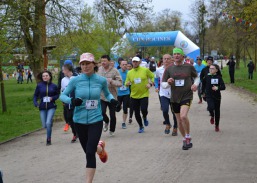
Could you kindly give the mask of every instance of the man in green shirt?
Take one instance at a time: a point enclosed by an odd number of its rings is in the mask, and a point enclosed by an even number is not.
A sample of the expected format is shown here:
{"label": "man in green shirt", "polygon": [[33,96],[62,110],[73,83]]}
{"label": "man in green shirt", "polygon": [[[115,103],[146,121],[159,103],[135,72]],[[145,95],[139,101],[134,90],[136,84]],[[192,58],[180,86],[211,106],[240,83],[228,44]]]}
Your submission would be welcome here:
{"label": "man in green shirt", "polygon": [[[190,132],[190,125],[188,117],[188,114],[193,97],[193,91],[196,91],[199,84],[199,78],[195,69],[192,65],[184,62],[184,53],[182,49],[178,48],[173,48],[173,57],[175,61],[173,65],[169,66],[164,73],[162,83],[162,87],[165,88],[171,87],[171,99],[172,107],[177,119],[179,130],[183,137],[183,144],[182,149],[187,150],[192,147]],[[193,78],[195,79],[193,84]]]}
{"label": "man in green shirt", "polygon": [[[147,119],[148,109],[149,88],[153,85],[154,81],[154,74],[148,69],[140,66],[141,61],[139,57],[135,57],[132,59],[133,69],[128,72],[127,77],[125,83],[127,86],[131,86],[131,95],[130,93],[131,100],[133,107],[134,112],[135,110],[135,117],[139,125],[139,129],[138,133],[143,133],[144,131],[144,126],[148,126],[149,123]],[[143,116],[144,124],[143,126],[142,119],[140,112],[140,108]]]}

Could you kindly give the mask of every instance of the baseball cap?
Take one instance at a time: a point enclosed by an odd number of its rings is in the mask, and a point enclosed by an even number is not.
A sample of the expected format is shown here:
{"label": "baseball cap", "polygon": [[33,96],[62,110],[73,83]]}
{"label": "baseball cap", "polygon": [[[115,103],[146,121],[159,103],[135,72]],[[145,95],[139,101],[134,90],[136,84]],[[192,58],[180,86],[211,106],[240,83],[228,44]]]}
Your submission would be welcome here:
{"label": "baseball cap", "polygon": [[208,56],[206,60],[209,60],[213,61],[213,57],[212,56]]}
{"label": "baseball cap", "polygon": [[139,63],[140,59],[139,57],[138,57],[133,57],[132,61],[138,61]]}
{"label": "baseball cap", "polygon": [[95,62],[94,55],[91,53],[83,53],[80,57],[80,59],[79,64],[84,61]]}
{"label": "baseball cap", "polygon": [[72,65],[73,67],[73,63],[72,60],[65,60],[64,63],[64,65]]}

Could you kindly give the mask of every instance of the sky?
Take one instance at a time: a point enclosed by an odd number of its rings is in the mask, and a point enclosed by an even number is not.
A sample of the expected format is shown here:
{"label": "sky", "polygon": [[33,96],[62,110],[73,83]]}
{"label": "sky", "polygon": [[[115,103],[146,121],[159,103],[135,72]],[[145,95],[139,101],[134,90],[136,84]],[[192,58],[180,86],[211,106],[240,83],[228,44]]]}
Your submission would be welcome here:
{"label": "sky", "polygon": [[[152,0],[152,4],[154,12],[156,12],[156,13],[168,8],[172,10],[176,10],[181,12],[183,14],[182,19],[182,23],[189,21],[191,21],[190,16],[190,6],[192,2],[192,0],[179,0],[181,1],[173,0]],[[94,0],[83,0],[92,7]]]}

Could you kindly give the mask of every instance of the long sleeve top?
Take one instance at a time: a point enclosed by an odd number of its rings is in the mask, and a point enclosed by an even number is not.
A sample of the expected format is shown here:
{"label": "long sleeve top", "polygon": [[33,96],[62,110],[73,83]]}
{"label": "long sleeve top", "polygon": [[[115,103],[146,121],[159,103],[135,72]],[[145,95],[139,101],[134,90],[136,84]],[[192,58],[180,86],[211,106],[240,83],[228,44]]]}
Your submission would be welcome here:
{"label": "long sleeve top", "polygon": [[83,100],[83,102],[80,106],[76,106],[74,111],[73,120],[75,123],[86,124],[94,124],[94,123],[102,121],[103,119],[101,107],[100,96],[101,98],[101,92],[103,92],[107,100],[109,101],[114,98],[113,96],[110,92],[107,85],[107,79],[97,74],[93,74],[89,76],[85,74],[81,74],[71,80],[66,88],[62,93],[60,97],[60,100],[65,103],[70,104],[71,104],[71,99],[69,96],[70,93],[74,91],[75,93],[75,98],[79,98]]}
{"label": "long sleeve top", "polygon": [[[57,85],[56,85],[52,83],[45,82],[41,82],[39,83],[38,83],[36,88],[34,94],[33,100],[34,104],[35,107],[39,107],[39,110],[47,110],[52,108],[56,108],[57,107],[55,103],[55,102],[59,97],[59,91]],[[38,100],[40,100],[39,104],[38,101]]]}

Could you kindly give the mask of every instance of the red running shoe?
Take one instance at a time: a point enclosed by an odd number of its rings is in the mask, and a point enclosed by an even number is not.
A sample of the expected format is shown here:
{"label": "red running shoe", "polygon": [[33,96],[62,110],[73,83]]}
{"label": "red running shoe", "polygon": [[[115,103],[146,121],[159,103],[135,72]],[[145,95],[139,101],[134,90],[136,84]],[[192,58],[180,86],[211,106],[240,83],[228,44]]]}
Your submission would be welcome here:
{"label": "red running shoe", "polygon": [[218,132],[220,131],[219,126],[215,126],[215,131]]}
{"label": "red running shoe", "polygon": [[69,130],[69,124],[66,123],[63,130],[66,132]]}
{"label": "red running shoe", "polygon": [[106,151],[105,150],[105,142],[103,141],[99,141],[98,145],[102,147],[102,152],[101,153],[97,153],[99,156],[100,160],[104,163],[106,163],[108,159],[108,155]]}
{"label": "red running shoe", "polygon": [[214,117],[211,117],[210,122],[213,126],[214,123]]}

